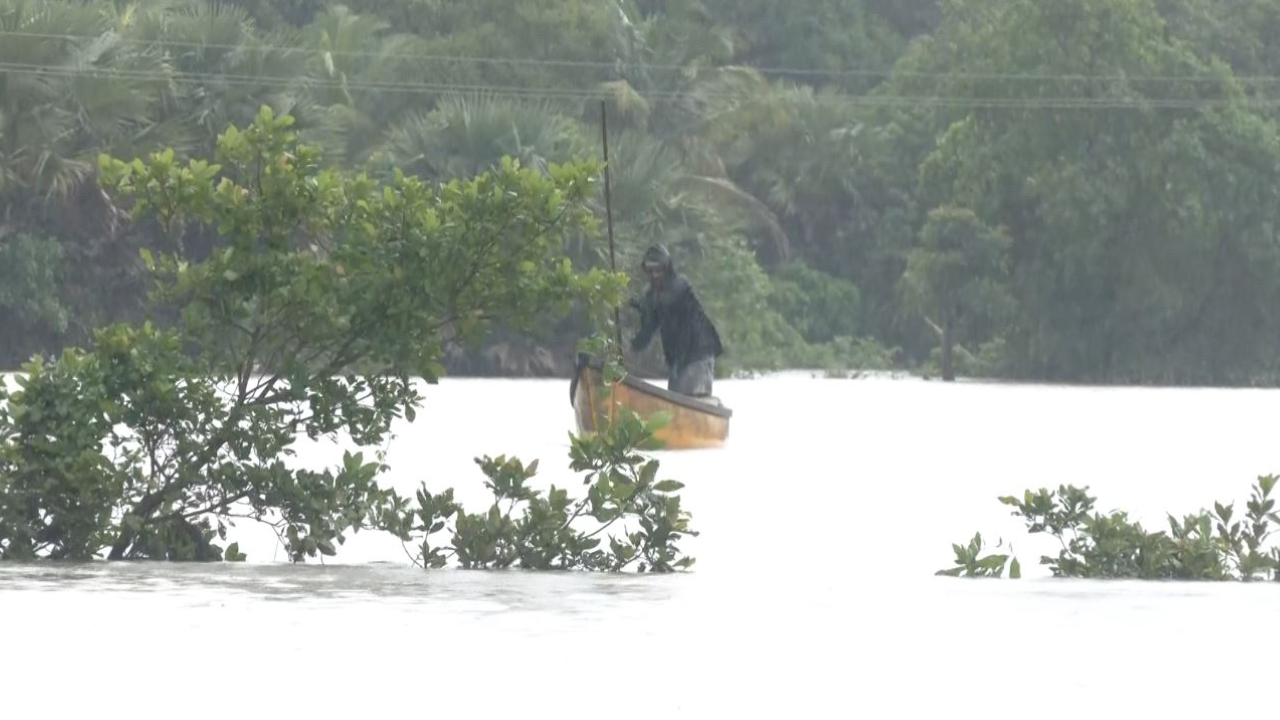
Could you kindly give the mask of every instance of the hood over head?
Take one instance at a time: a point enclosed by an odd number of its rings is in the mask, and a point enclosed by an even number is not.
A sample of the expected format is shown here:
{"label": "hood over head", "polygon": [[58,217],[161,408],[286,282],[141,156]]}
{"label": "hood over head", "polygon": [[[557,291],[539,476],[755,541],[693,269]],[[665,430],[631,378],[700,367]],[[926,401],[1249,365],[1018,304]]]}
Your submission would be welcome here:
{"label": "hood over head", "polygon": [[653,267],[663,268],[665,276],[670,277],[674,275],[674,263],[668,251],[664,245],[660,244],[656,244],[647,249],[642,261],[642,266],[647,271]]}

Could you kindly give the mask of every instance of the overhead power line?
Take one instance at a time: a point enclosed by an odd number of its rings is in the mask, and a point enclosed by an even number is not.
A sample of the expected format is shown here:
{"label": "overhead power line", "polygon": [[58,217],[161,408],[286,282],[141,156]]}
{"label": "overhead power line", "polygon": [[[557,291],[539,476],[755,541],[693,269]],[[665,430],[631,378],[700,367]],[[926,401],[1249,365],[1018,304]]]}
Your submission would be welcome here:
{"label": "overhead power line", "polygon": [[[0,74],[165,83],[274,88],[310,87],[355,92],[384,92],[431,96],[471,93],[536,100],[598,100],[614,97],[608,88],[530,87],[440,82],[436,83],[400,82],[290,76],[119,69],[0,62]],[[986,97],[931,95],[889,95],[863,94],[815,96],[812,102],[830,106],[861,107],[908,107],[919,106],[973,108],[1049,109],[1194,109],[1228,106],[1240,102],[1252,107],[1280,107],[1280,99],[1250,98],[1108,97],[1068,96],[1026,97]],[[735,93],[655,91],[640,93],[646,100],[695,101],[718,100],[743,101],[751,98]]]}
{"label": "overhead power line", "polygon": [[[222,43],[156,38],[136,38],[109,32],[102,35],[83,35],[0,30],[0,37],[5,37],[88,42],[111,36],[120,43],[149,46],[222,49],[232,51],[252,50],[340,57],[410,60],[442,63],[573,68],[616,69],[620,67],[665,72],[688,72],[689,65],[635,62],[619,58],[612,60],[574,60],[570,59],[384,52],[380,51],[328,50],[321,48],[296,45],[275,45],[267,43]],[[1014,73],[953,71],[941,72],[886,68],[844,68],[836,69],[740,66],[763,75],[886,78],[890,76],[941,79],[972,79],[1030,81],[1106,81],[1224,83],[1228,78],[1199,74],[1165,75],[1131,74]],[[1234,80],[1252,84],[1280,83],[1280,75],[1237,75]]]}

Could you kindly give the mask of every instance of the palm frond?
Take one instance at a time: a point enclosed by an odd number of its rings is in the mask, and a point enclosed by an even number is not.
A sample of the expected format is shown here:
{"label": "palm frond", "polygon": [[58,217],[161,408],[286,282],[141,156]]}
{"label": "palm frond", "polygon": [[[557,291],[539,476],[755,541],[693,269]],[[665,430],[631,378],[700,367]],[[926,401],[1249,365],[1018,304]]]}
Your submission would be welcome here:
{"label": "palm frond", "polygon": [[598,89],[609,94],[612,99],[612,107],[618,114],[634,123],[637,127],[646,127],[651,110],[650,105],[640,93],[626,80],[616,80],[598,84]]}
{"label": "palm frond", "polygon": [[513,157],[530,167],[544,168],[550,162],[564,162],[584,155],[585,139],[579,126],[570,118],[557,112],[550,103],[509,99],[483,94],[447,95],[433,111],[414,115],[397,124],[389,133],[385,149],[391,159],[410,168],[416,173],[439,179],[474,175],[495,165],[505,156]]}
{"label": "palm frond", "polygon": [[739,206],[747,209],[759,225],[765,228],[775,244],[778,262],[784,264],[788,262],[791,254],[791,243],[776,215],[766,204],[727,178],[700,176],[688,176],[687,182],[699,186],[731,201]]}

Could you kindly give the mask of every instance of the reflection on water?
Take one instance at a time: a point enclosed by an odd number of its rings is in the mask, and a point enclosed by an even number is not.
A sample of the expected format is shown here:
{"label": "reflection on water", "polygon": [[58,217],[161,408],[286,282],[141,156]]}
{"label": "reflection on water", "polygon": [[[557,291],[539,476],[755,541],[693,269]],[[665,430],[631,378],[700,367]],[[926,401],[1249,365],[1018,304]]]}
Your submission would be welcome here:
{"label": "reflection on water", "polygon": [[[287,565],[269,529],[242,525],[232,533],[251,561],[245,564],[177,565],[142,563],[1,565],[0,717],[88,717],[127,706],[131,717],[424,717],[449,714],[483,717],[903,717],[917,711],[931,718],[1187,717],[1249,708],[1249,686],[1270,687],[1280,583],[1210,584],[1069,581],[1048,578],[1037,558],[1056,551],[1052,539],[1029,537],[996,496],[1066,482],[1090,486],[1103,510],[1123,507],[1149,527],[1220,500],[1242,502],[1255,475],[1277,470],[1270,419],[1280,394],[1273,391],[1146,390],[779,378],[717,385],[717,392],[735,411],[730,445],[725,450],[663,454],[662,476],[681,479],[699,536],[685,545],[699,559],[692,574],[670,577],[417,570],[407,565],[400,543],[365,532],[348,540],[334,564]],[[577,487],[563,460],[572,419],[563,382],[454,380],[426,390],[426,409],[390,449],[391,483],[407,493],[424,480],[433,490],[451,486],[473,508],[487,500],[473,456],[504,453],[541,459],[542,481]],[[975,532],[1011,541],[1028,577],[1020,581],[967,581],[931,576],[950,562],[950,546]],[[341,448],[322,443],[303,458],[318,464],[341,454]]]}
{"label": "reflection on water", "polygon": [[231,595],[265,601],[377,601],[382,604],[445,605],[462,603],[489,612],[543,610],[573,614],[601,612],[631,602],[660,602],[670,597],[670,583],[683,581],[677,578],[648,579],[630,575],[589,575],[582,573],[543,574],[524,571],[500,572],[427,572],[400,564],[374,563],[363,565],[258,565],[234,563],[186,564],[129,563],[0,564],[0,586],[4,593],[41,592],[161,594],[194,602]]}

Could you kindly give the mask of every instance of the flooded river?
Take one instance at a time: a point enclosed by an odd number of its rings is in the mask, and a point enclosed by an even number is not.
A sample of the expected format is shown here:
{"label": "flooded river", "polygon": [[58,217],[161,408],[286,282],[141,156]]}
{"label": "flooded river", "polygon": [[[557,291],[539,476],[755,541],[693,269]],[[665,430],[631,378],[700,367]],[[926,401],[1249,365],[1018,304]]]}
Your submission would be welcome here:
{"label": "flooded river", "polygon": [[[729,445],[723,450],[661,454],[662,476],[681,480],[698,536],[683,546],[699,560],[691,574],[654,577],[416,570],[397,541],[361,532],[328,564],[288,565],[269,530],[242,526],[234,532],[250,562],[204,566],[146,564],[1,566],[0,717],[341,717],[345,718],[504,717],[637,718],[661,717],[898,718],[921,712],[927,718],[1189,717],[1265,708],[1274,687],[1280,583],[1214,584],[1067,581],[1050,578],[1037,560],[1055,541],[1030,537],[995,497],[1064,482],[1090,486],[1103,510],[1125,508],[1149,526],[1164,526],[1164,514],[1193,512],[1217,500],[1243,503],[1257,474],[1280,471],[1272,423],[1280,391],[1115,389],[927,382],[895,379],[827,380],[794,375],[718,383],[716,392],[735,412]],[[391,482],[401,489],[455,487],[462,502],[478,507],[487,497],[473,456],[504,453],[541,461],[543,483],[573,483],[566,456],[572,417],[566,381],[455,380],[427,389],[425,408],[390,446]],[[1025,571],[1020,581],[974,581],[933,577],[952,560],[950,546],[977,531],[1012,542]],[[303,458],[316,464],[340,455],[343,448],[324,444]]]}

